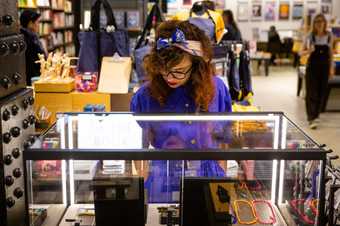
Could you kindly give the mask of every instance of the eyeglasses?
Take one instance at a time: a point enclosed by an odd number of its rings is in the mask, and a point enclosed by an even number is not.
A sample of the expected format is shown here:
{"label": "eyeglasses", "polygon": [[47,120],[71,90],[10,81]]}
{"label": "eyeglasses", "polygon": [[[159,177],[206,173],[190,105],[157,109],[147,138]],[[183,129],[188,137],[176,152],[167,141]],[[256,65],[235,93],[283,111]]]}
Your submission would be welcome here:
{"label": "eyeglasses", "polygon": [[171,71],[166,74],[167,75],[163,74],[161,75],[165,78],[166,78],[171,74],[173,78],[180,80],[185,79],[188,74],[188,73],[192,71],[192,66],[185,72],[175,71]]}

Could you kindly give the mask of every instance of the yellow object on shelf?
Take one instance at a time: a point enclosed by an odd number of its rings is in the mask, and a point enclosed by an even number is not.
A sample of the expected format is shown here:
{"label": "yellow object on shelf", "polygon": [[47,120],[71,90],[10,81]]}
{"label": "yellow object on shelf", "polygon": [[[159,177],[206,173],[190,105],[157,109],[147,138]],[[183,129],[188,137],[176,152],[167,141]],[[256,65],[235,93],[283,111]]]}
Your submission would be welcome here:
{"label": "yellow object on shelf", "polygon": [[77,58],[69,57],[68,58],[67,54],[55,53],[50,53],[47,59],[45,59],[45,55],[39,54],[39,61],[36,61],[36,63],[40,64],[40,78],[34,85],[35,92],[61,93],[66,93],[71,92],[74,88],[74,78],[70,77],[71,67],[71,60]]}
{"label": "yellow object on shelf", "polygon": [[72,101],[72,111],[75,112],[82,112],[84,108],[87,104],[101,104],[105,106],[105,111],[110,111],[111,109],[111,103],[110,105],[111,100],[111,96],[112,95],[108,94],[93,92],[89,93],[81,92],[73,92],[71,93]]}
{"label": "yellow object on shelf", "polygon": [[51,118],[49,122],[54,123],[56,118],[56,113],[61,112],[83,112],[84,107],[88,104],[101,104],[105,106],[105,111],[110,112],[111,110],[111,94],[106,94],[94,92],[88,93],[77,92],[65,93],[57,93],[35,92],[35,109],[39,109],[44,106],[51,114]]}
{"label": "yellow object on shelf", "polygon": [[70,78],[66,80],[57,81],[53,82],[54,81],[44,81],[40,80],[35,82],[34,84],[34,88],[35,92],[55,93],[69,93],[74,90],[74,79]]}
{"label": "yellow object on shelf", "polygon": [[258,112],[259,110],[259,108],[255,106],[245,106],[237,104],[233,104],[232,107],[232,112]]}
{"label": "yellow object on shelf", "polygon": [[340,54],[334,54],[333,57],[333,61],[340,62]]}
{"label": "yellow object on shelf", "polygon": [[303,41],[301,40],[294,40],[292,51],[292,52],[297,53],[299,53],[302,49],[303,45]]}

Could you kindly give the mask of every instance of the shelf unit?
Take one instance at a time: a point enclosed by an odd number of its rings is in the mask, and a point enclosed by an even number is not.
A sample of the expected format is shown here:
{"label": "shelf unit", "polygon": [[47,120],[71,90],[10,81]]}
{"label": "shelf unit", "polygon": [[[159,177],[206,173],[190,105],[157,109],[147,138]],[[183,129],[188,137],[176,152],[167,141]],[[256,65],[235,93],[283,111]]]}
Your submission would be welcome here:
{"label": "shelf unit", "polygon": [[41,14],[39,32],[39,36],[43,46],[46,52],[57,51],[61,52],[66,53],[71,56],[75,56],[74,34],[75,29],[74,22],[74,13],[72,7],[72,0],[19,0],[18,9],[19,7],[19,13],[26,9],[36,10],[37,12]]}

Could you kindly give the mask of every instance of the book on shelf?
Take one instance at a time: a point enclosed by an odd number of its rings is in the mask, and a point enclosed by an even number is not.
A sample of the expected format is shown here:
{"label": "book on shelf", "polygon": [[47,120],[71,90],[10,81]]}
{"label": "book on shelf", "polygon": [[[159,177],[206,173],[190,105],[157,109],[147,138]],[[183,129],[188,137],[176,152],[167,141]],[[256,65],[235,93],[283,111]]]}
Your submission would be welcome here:
{"label": "book on shelf", "polygon": [[37,4],[36,0],[19,0],[18,5],[20,6],[18,7],[25,8],[37,8]]}
{"label": "book on shelf", "polygon": [[139,28],[140,26],[140,15],[139,11],[135,10],[136,11],[127,11],[127,28]]}
{"label": "book on shelf", "polygon": [[37,6],[40,7],[50,7],[50,1],[48,0],[37,0]]}

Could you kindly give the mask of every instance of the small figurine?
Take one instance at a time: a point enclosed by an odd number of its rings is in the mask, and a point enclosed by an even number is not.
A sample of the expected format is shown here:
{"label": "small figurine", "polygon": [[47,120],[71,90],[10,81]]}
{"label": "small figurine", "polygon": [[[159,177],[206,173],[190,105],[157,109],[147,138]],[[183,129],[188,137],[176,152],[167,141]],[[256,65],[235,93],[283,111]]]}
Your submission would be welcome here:
{"label": "small figurine", "polygon": [[40,75],[41,79],[44,79],[44,76],[46,76],[46,63],[47,65],[45,58],[46,57],[42,54],[38,54],[39,60],[39,61],[34,62],[36,63],[40,63]]}
{"label": "small figurine", "polygon": [[49,53],[47,60],[45,60],[44,56],[40,54],[39,57],[40,60],[35,62],[40,64],[40,70],[41,74],[40,81],[44,81],[63,82],[68,81],[72,78],[70,78],[71,64],[71,60],[75,59],[79,59],[75,57],[70,57],[66,54],[62,54],[58,52],[56,53]]}

